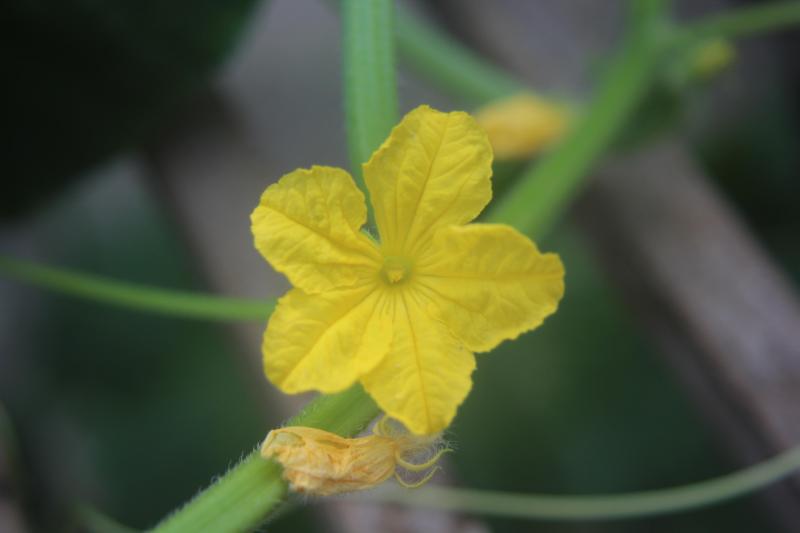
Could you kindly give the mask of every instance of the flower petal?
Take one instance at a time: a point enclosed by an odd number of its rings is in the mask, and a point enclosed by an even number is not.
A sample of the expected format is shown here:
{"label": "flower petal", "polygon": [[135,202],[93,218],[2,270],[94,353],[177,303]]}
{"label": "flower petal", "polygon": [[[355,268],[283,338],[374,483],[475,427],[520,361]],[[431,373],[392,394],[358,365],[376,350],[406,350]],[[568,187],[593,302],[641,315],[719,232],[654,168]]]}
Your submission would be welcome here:
{"label": "flower petal", "polygon": [[564,291],[564,269],[559,257],[553,253],[542,254],[531,240],[510,226],[495,224],[473,224],[467,226],[443,228],[434,237],[434,245],[418,260],[415,279],[420,289],[432,302],[431,315],[447,324],[454,334],[470,349],[477,352],[488,351],[504,340],[511,339],[540,325],[545,317],[555,312]]}
{"label": "flower petal", "polygon": [[475,356],[466,350],[442,323],[432,320],[425,311],[426,303],[419,294],[405,290],[396,292],[393,299],[394,314],[393,339],[388,353],[373,371],[363,377],[361,381],[367,391],[381,408],[390,416],[399,420],[414,434],[431,434],[441,431],[450,424],[458,407],[467,395],[472,385],[471,374],[475,367]]}
{"label": "flower petal", "polygon": [[349,174],[338,168],[315,166],[310,169],[298,169],[286,175],[265,190],[258,205],[251,215],[252,229],[256,247],[275,269],[285,274],[293,285],[309,293],[317,293],[337,288],[352,286],[376,274],[380,258],[377,247],[359,230],[366,220],[366,210],[363,193],[358,190]]}
{"label": "flower petal", "polygon": [[385,250],[390,254],[407,254],[423,243],[436,228],[453,224],[463,224],[475,218],[491,199],[491,170],[492,152],[485,133],[468,114],[461,112],[442,113],[427,106],[420,106],[406,115],[389,137],[364,166],[364,174],[374,208],[378,227]]}
{"label": "flower petal", "polygon": [[271,317],[263,339],[264,368],[268,378],[285,393],[292,393],[313,390],[330,393],[345,389],[366,373],[372,370],[387,353],[392,337],[391,317],[386,313],[383,295],[372,286],[367,285],[356,288],[338,290],[316,295],[309,295],[298,289],[293,289],[280,299],[276,310]]}

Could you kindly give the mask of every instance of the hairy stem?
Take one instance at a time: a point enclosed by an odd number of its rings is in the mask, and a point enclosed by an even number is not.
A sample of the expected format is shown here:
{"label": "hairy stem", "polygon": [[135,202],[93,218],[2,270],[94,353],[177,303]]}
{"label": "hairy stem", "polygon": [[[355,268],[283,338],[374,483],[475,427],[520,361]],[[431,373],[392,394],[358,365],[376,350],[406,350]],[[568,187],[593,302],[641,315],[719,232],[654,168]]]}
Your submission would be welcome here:
{"label": "hairy stem", "polygon": [[[252,452],[216,482],[152,530],[155,533],[229,533],[250,531],[266,520],[271,513],[286,499],[287,487],[281,476],[281,467],[273,461],[262,459],[257,450]],[[286,425],[298,425],[319,428],[345,436],[351,436],[361,431],[380,411],[359,384],[347,390],[339,394],[321,396],[309,403],[299,414],[288,421]]]}

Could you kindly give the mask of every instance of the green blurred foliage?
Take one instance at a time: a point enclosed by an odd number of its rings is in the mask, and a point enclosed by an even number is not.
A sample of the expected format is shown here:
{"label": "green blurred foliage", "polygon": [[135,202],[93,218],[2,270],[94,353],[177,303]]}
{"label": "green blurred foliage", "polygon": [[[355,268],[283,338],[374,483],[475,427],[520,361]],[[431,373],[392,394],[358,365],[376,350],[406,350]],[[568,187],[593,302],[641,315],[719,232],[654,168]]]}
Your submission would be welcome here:
{"label": "green blurred foliage", "polygon": [[5,73],[2,90],[4,180],[0,180],[0,218],[20,213],[51,195],[82,172],[122,149],[136,146],[191,99],[232,46],[257,0],[236,0],[224,2],[181,0],[12,0],[4,4],[0,24],[4,44],[0,48],[0,62]]}

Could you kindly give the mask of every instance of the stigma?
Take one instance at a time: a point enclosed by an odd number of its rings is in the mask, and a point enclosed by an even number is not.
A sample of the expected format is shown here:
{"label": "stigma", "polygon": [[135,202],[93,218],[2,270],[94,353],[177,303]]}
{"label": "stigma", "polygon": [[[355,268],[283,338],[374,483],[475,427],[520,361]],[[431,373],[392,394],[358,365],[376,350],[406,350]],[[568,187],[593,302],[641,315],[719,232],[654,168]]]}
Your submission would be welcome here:
{"label": "stigma", "polygon": [[411,270],[411,265],[409,261],[403,257],[393,256],[386,256],[380,273],[381,278],[390,285],[398,285],[404,283],[410,278]]}

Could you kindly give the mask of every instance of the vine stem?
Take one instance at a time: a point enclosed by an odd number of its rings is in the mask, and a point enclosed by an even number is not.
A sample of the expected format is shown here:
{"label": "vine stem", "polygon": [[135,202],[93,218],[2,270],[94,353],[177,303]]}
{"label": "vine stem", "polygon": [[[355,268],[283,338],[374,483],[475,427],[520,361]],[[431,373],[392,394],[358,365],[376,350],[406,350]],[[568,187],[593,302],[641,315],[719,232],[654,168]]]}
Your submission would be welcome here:
{"label": "vine stem", "polygon": [[276,299],[256,300],[231,298],[181,291],[164,289],[75,272],[69,270],[46,266],[32,262],[0,256],[0,274],[11,279],[65,294],[130,309],[181,317],[223,321],[264,320],[274,311]]}
{"label": "vine stem", "polygon": [[396,36],[398,54],[427,81],[435,83],[450,94],[457,95],[475,106],[525,90],[523,84],[492,64],[484,61],[472,52],[421,20],[417,20],[399,7],[397,11]]}
{"label": "vine stem", "polygon": [[800,445],[761,463],[718,478],[683,486],[659,490],[607,495],[564,496],[531,494],[436,487],[431,487],[416,491],[377,491],[359,498],[446,510],[488,515],[529,519],[563,521],[620,519],[682,512],[716,504],[749,494],[787,477],[800,468]]}
{"label": "vine stem", "polygon": [[[592,99],[563,141],[551,151],[529,166],[503,196],[496,200],[487,216],[489,220],[511,224],[537,238],[544,236],[582,187],[591,166],[617,138],[651,84],[659,63],[670,54],[680,54],[691,50],[692,46],[706,39],[742,37],[800,24],[800,1],[785,1],[738,8],[677,27],[666,25],[665,4],[659,0],[630,0],[633,27],[622,43],[620,54],[607,71]],[[401,11],[398,15],[398,49],[409,66],[447,91],[479,105],[517,91],[529,91],[511,77],[478,58],[462,46]]]}
{"label": "vine stem", "polygon": [[741,7],[685,25],[676,29],[671,39],[673,48],[684,48],[710,38],[734,39],[790,27],[800,23],[800,3],[796,0],[768,2],[756,5]]}
{"label": "vine stem", "polygon": [[[426,80],[434,83],[449,94],[466,100],[475,105],[481,105],[493,100],[521,91],[531,91],[531,87],[525,87],[519,80],[481,58],[463,45],[427,23],[398,8],[396,18],[397,45],[399,54],[404,63]],[[714,38],[733,39],[752,36],[786,28],[800,24],[800,2],[795,0],[765,2],[760,4],[738,7],[674,27],[668,28],[664,36],[663,48],[665,53],[679,53],[705,40]]]}

